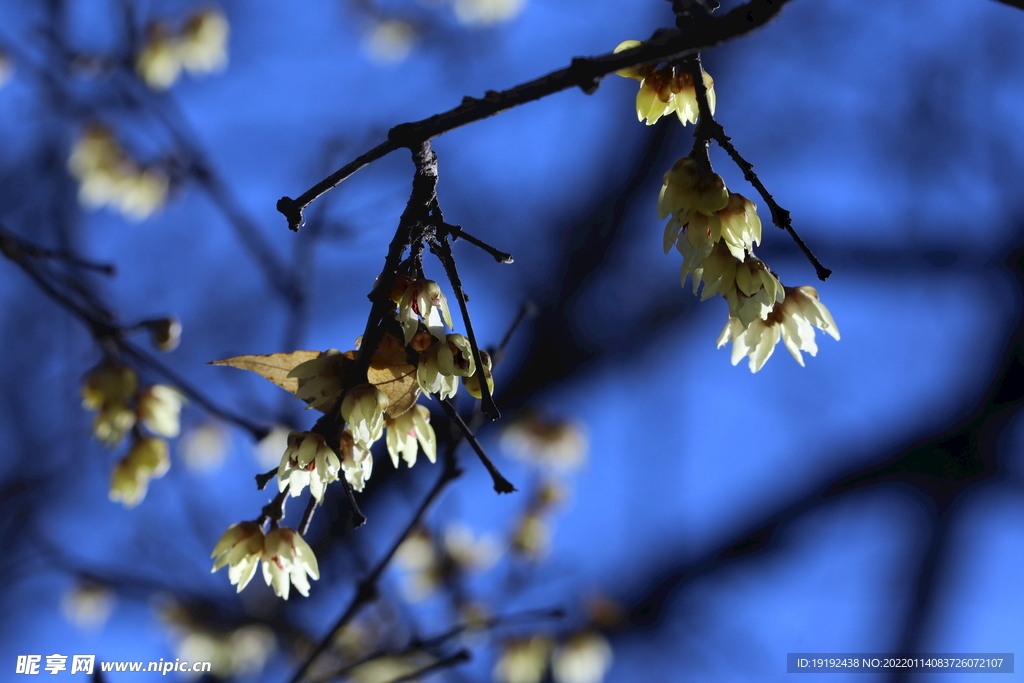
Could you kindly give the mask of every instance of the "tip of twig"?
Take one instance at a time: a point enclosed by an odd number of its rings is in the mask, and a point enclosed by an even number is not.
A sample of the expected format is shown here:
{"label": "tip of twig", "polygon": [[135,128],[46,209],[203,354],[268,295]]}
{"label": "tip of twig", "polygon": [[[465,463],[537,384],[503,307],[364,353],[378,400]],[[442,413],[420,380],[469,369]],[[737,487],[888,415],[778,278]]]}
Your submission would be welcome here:
{"label": "tip of twig", "polygon": [[499,494],[510,494],[518,491],[512,484],[499,474],[496,477],[493,472],[492,474],[494,490]]}
{"label": "tip of twig", "polygon": [[302,208],[292,198],[285,196],[278,200],[276,207],[278,211],[284,215],[288,221],[289,229],[297,233],[303,223]]}

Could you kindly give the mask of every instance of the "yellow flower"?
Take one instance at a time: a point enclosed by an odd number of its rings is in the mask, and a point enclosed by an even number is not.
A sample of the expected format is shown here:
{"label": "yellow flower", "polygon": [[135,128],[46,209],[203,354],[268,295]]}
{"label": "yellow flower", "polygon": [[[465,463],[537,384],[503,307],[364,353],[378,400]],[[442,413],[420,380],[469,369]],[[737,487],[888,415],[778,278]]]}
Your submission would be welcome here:
{"label": "yellow flower", "polygon": [[755,319],[765,320],[776,305],[784,300],[785,294],[783,287],[764,263],[752,255],[748,255],[744,260],[736,265],[734,287],[724,288],[721,292],[729,304],[730,315],[739,319],[744,326],[748,326]]}
{"label": "yellow flower", "polygon": [[720,237],[724,241],[735,258],[742,260],[745,252],[751,251],[761,240],[761,223],[756,211],[756,204],[740,194],[730,193],[728,204],[715,214],[719,221]]}
{"label": "yellow flower", "polygon": [[439,356],[442,349],[446,349],[447,354],[452,355],[446,341],[438,341],[421,352],[417,369],[417,382],[422,391],[435,395],[441,400],[455,396],[459,384],[457,378],[452,374],[443,373],[440,366]]}
{"label": "yellow flower", "polygon": [[512,641],[506,644],[494,670],[494,679],[500,683],[539,683],[543,680],[552,646],[550,638],[535,636],[531,638]]}
{"label": "yellow flower", "polygon": [[449,329],[453,328],[450,312],[446,299],[439,286],[435,281],[422,279],[411,282],[404,292],[400,300],[398,318],[405,332],[405,344],[409,344],[418,330],[420,319],[424,322],[432,334],[441,341],[445,340],[444,323]]}
{"label": "yellow flower", "polygon": [[229,32],[229,25],[225,16],[218,9],[207,9],[198,12],[189,19],[181,34],[178,46],[178,58],[182,66],[193,74],[207,73],[222,69],[227,64],[227,43]]}
{"label": "yellow flower", "polygon": [[438,370],[445,375],[468,377],[472,376],[476,370],[476,366],[470,343],[462,334],[448,334],[446,338],[441,340],[442,342],[437,352]]}
{"label": "yellow flower", "polygon": [[677,161],[665,175],[657,204],[658,218],[663,219],[671,215],[671,219],[666,226],[664,240],[664,250],[667,254],[683,229],[695,216],[702,215],[715,220],[719,220],[715,214],[726,207],[729,202],[729,193],[722,178],[693,158],[688,156]]}
{"label": "yellow flower", "polygon": [[341,414],[354,440],[368,449],[382,434],[384,421],[384,412],[389,404],[389,399],[382,391],[372,384],[361,384],[348,391],[345,395],[341,407]]}
{"label": "yellow flower", "polygon": [[386,420],[387,431],[386,442],[394,467],[398,468],[400,455],[410,468],[416,463],[419,447],[422,447],[424,453],[431,463],[436,462],[436,438],[433,428],[429,423],[430,413],[426,407],[418,404],[396,418]]}
{"label": "yellow flower", "polygon": [[169,470],[170,462],[167,442],[160,438],[149,437],[136,439],[127,455],[120,461],[112,473],[109,496],[112,501],[119,501],[129,508],[135,507],[145,497],[150,479],[162,477]]}
{"label": "yellow flower", "polygon": [[307,575],[315,580],[319,578],[318,564],[314,552],[298,533],[286,526],[269,531],[264,540],[262,557],[263,575],[268,586],[272,586],[277,596],[288,600],[291,584],[304,596],[308,596],[310,586]]}
{"label": "yellow flower", "polygon": [[[683,70],[668,66],[658,69],[652,64],[633,69],[623,69],[615,72],[622,76],[640,81],[640,88],[636,98],[636,110],[639,121],[647,120],[647,125],[653,125],[662,117],[674,111],[682,124],[696,123],[699,113],[696,91],[692,76]],[[716,98],[713,79],[703,70],[702,75],[711,114],[715,112]],[[615,48],[615,53],[642,45],[640,41],[625,41]]]}
{"label": "yellow flower", "polygon": [[327,444],[321,435],[309,432],[291,432],[288,437],[288,445],[282,457],[278,470],[279,490],[283,491],[286,486],[290,487],[289,492],[292,497],[299,496],[308,484],[312,496],[322,503],[324,491],[327,485],[337,480],[341,469],[341,463],[337,455]]}
{"label": "yellow flower", "polygon": [[158,384],[150,387],[139,396],[137,406],[139,419],[151,433],[172,438],[178,436],[180,429],[179,417],[184,397],[178,390],[171,386]]}
{"label": "yellow flower", "polygon": [[[480,382],[480,373],[479,371],[467,377],[463,377],[463,383],[469,393],[475,398],[482,399],[482,394]],[[482,372],[486,380],[489,391],[493,396],[494,387],[494,383],[491,371],[491,360],[489,355],[485,350],[480,350],[481,360],[483,364]]]}
{"label": "yellow flower", "polygon": [[88,372],[84,378],[81,390],[84,408],[94,410],[111,403],[122,403],[133,396],[137,388],[138,379],[135,370],[126,364],[101,364]]}
{"label": "yellow flower", "polygon": [[216,572],[225,565],[229,566],[229,578],[232,585],[238,585],[237,592],[241,592],[253,577],[255,573],[264,549],[264,536],[261,526],[253,522],[243,522],[231,525],[219,540],[211,554],[211,558],[215,558],[211,572]]}
{"label": "yellow flower", "polygon": [[147,40],[136,61],[136,71],[149,87],[155,90],[166,90],[178,79],[181,69],[178,46],[178,39],[172,34],[164,23],[153,23],[149,28]]}
{"label": "yellow flower", "polygon": [[818,328],[839,340],[840,334],[830,312],[819,300],[816,290],[810,286],[794,288],[785,288],[785,300],[774,308],[765,320],[754,319],[746,328],[739,319],[731,316],[718,339],[719,349],[731,340],[733,344],[731,361],[734,366],[744,357],[749,357],[750,372],[758,372],[772,354],[780,338],[800,365],[805,365],[800,351],[805,351],[814,356],[817,352],[814,328]]}
{"label": "yellow flower", "polygon": [[612,650],[606,638],[595,630],[576,634],[571,637],[556,649],[552,658],[552,674],[556,683],[601,683],[612,662]]}
{"label": "yellow flower", "polygon": [[341,466],[347,481],[355,491],[362,491],[365,485],[365,481],[371,477],[373,462],[371,452],[367,446],[355,441],[351,433],[346,429],[342,434],[341,440],[342,457]]}

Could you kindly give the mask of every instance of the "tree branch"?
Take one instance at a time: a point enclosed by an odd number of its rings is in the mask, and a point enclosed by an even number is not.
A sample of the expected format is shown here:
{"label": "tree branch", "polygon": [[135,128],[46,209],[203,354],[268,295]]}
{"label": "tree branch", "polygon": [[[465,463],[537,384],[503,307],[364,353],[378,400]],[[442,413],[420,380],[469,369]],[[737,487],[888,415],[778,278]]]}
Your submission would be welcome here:
{"label": "tree branch", "polygon": [[450,110],[419,121],[397,125],[388,132],[388,139],[325,178],[297,198],[281,197],[276,208],[287,218],[290,229],[297,231],[303,223],[302,211],[311,203],[363,167],[402,147],[413,149],[424,142],[462,126],[487,118],[506,110],[577,86],[589,94],[596,90],[602,77],[621,69],[636,67],[646,64],[677,60],[748,33],[764,25],[773,18],[789,0],[751,0],[720,17],[703,17],[694,21],[692,29],[684,34],[677,30],[661,32],[644,45],[617,53],[608,53],[588,58],[575,58],[569,66],[501,92],[488,91],[482,99],[465,97],[460,105]]}

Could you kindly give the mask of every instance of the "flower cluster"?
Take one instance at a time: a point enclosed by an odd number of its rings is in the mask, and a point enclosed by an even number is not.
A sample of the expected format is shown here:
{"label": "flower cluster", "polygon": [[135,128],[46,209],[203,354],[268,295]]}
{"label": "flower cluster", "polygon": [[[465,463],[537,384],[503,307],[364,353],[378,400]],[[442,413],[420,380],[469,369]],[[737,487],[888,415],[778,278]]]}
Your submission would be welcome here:
{"label": "flower cluster", "polygon": [[839,339],[839,334],[831,315],[818,299],[816,291],[811,287],[788,288],[782,285],[764,262],[754,256],[753,249],[761,240],[761,223],[754,203],[742,195],[730,192],[721,177],[714,173],[706,159],[689,156],[676,162],[665,175],[657,206],[659,218],[668,218],[663,239],[665,254],[674,246],[683,258],[681,281],[683,285],[691,277],[695,295],[700,288],[702,300],[718,294],[728,302],[729,319],[718,341],[719,347],[733,341],[732,364],[737,364],[742,357],[749,357],[750,371],[758,372],[781,337],[802,366],[801,350],[816,354],[814,326]]}
{"label": "flower cluster", "polygon": [[545,636],[535,636],[506,642],[494,670],[494,679],[500,683],[542,683],[550,661],[552,679],[557,683],[601,683],[612,662],[612,650],[606,638],[597,631],[587,630],[570,636],[556,647],[554,640]]}
{"label": "flower cluster", "polygon": [[264,579],[268,586],[272,586],[278,596],[287,600],[292,585],[304,596],[308,596],[310,586],[308,578],[319,579],[319,570],[315,554],[301,536],[295,531],[286,527],[276,527],[264,536],[262,525],[256,522],[243,522],[233,525],[222,535],[211,554],[214,561],[212,573],[227,565],[230,584],[238,586],[238,592],[245,588],[254,575],[261,560]]}
{"label": "flower cluster", "polygon": [[[675,112],[681,123],[696,123],[699,114],[697,98],[693,77],[689,73],[674,66],[667,66],[659,68],[655,65],[647,65],[641,67],[616,71],[618,75],[640,81],[640,87],[636,99],[636,108],[638,119],[652,125],[662,117]],[[713,79],[702,70],[703,83],[707,91],[708,104],[713,115],[716,102]],[[643,45],[642,41],[628,40],[619,44],[614,51],[616,53]]]}
{"label": "flower cluster", "polygon": [[218,71],[227,64],[227,45],[229,26],[226,17],[217,9],[206,9],[196,13],[189,18],[180,32],[174,34],[165,22],[154,23],[149,28],[147,40],[137,57],[136,71],[148,86],[156,90],[166,90],[174,84],[184,70],[194,75],[198,75]]}
{"label": "flower cluster", "polygon": [[157,166],[141,166],[127,155],[110,131],[102,126],[94,125],[87,128],[74,146],[68,162],[68,170],[79,182],[79,201],[87,207],[100,207],[108,205],[115,208],[131,220],[142,221],[165,203],[169,185],[168,176]]}
{"label": "flower cluster", "polygon": [[[169,467],[169,448],[166,439],[178,436],[180,429],[180,412],[185,398],[173,387],[157,384],[138,392],[138,375],[130,366],[114,362],[104,362],[86,374],[81,387],[83,408],[98,411],[93,426],[93,432],[97,439],[109,446],[116,446],[121,443],[128,431],[132,431],[132,443],[126,456],[119,461],[112,474],[109,496],[112,500],[121,502],[127,507],[134,507],[144,498],[150,480],[164,475]],[[141,424],[153,436],[145,436],[139,428]]]}

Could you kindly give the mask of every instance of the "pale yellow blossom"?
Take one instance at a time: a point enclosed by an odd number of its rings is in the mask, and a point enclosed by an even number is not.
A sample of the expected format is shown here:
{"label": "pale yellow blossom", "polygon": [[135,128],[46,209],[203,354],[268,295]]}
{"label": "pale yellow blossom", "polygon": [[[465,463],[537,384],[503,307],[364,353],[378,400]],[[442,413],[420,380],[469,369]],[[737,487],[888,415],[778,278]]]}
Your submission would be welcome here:
{"label": "pale yellow blossom", "polygon": [[386,438],[387,447],[394,466],[399,467],[399,456],[411,467],[416,463],[418,451],[421,447],[424,453],[431,463],[436,462],[436,437],[433,429],[429,422],[430,416],[429,410],[424,406],[418,404],[396,418],[390,418],[386,420],[387,433]]}
{"label": "pale yellow blossom", "polygon": [[288,600],[291,584],[304,596],[308,596],[310,584],[307,575],[315,580],[319,578],[319,570],[315,554],[302,537],[295,531],[286,526],[270,530],[264,540],[262,558],[263,576],[268,586],[273,586],[276,596]]}
{"label": "pale yellow blossom", "polygon": [[254,522],[241,522],[233,525],[221,536],[211,554],[214,562],[211,572],[215,572],[227,564],[229,568],[228,574],[231,584],[238,586],[237,592],[241,592],[253,577],[264,551],[264,536],[261,526]]}
{"label": "pale yellow blossom", "polygon": [[325,489],[327,485],[337,480],[342,466],[337,454],[327,445],[325,440],[321,435],[310,432],[291,432],[288,437],[288,445],[282,457],[278,470],[278,477],[279,490],[283,491],[288,486],[291,497],[298,497],[308,485],[311,495],[318,501],[322,502]]}

